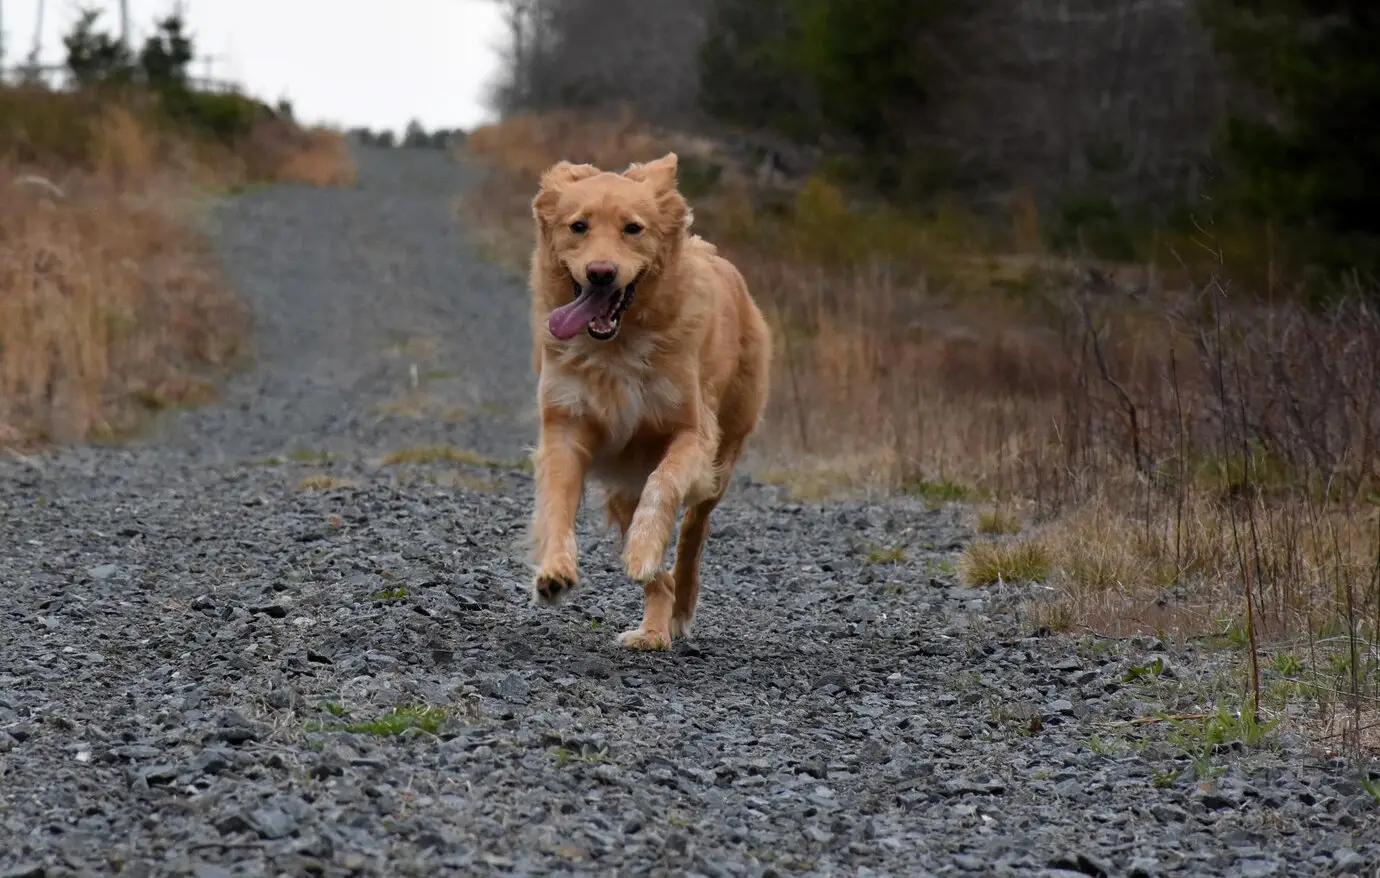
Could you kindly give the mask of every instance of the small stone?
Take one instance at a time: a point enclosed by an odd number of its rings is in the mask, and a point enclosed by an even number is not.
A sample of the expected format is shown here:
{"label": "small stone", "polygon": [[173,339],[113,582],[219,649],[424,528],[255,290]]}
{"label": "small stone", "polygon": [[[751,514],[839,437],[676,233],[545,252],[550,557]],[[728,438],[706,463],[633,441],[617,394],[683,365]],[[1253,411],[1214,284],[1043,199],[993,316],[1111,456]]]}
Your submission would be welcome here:
{"label": "small stone", "polygon": [[120,759],[129,759],[134,760],[154,758],[161,754],[161,750],[156,746],[132,744],[114,748],[110,751],[113,757]]}
{"label": "small stone", "polygon": [[1180,822],[1184,822],[1188,819],[1189,815],[1183,808],[1169,804],[1159,803],[1151,806],[1150,810],[1152,814],[1163,823]]}
{"label": "small stone", "polygon": [[810,824],[805,827],[803,831],[804,835],[812,841],[821,844],[828,844],[833,838],[832,833],[814,824]]}
{"label": "small stone", "polygon": [[248,721],[237,714],[232,713],[226,717],[221,728],[217,731],[217,736],[220,740],[236,745],[258,740],[261,733]]}
{"label": "small stone", "polygon": [[1154,878],[1159,874],[1160,864],[1157,858],[1150,857],[1136,857],[1131,860],[1128,869],[1128,878]]}
{"label": "small stone", "polygon": [[226,835],[249,831],[252,827],[242,814],[232,813],[217,820],[214,825],[221,834]]}
{"label": "small stone", "polygon": [[1279,865],[1276,861],[1256,858],[1240,860],[1239,865],[1240,875],[1244,878],[1269,878],[1277,873]]}
{"label": "small stone", "polygon": [[1332,858],[1337,869],[1344,874],[1360,874],[1367,866],[1365,858],[1350,848],[1339,848],[1332,853]]}
{"label": "small stone", "polygon": [[0,878],[43,878],[46,874],[46,869],[41,863],[33,862],[27,862],[15,866],[0,872]]}
{"label": "small stone", "polygon": [[272,806],[268,806],[251,812],[248,818],[250,826],[263,838],[272,840],[285,837],[291,834],[297,827],[297,820],[282,809]]}
{"label": "small stone", "polygon": [[145,768],[140,771],[140,776],[151,786],[171,783],[176,779],[179,773],[177,768],[168,764],[157,764]]}
{"label": "small stone", "polygon": [[1058,699],[1049,703],[1045,709],[1045,713],[1055,714],[1072,715],[1074,711],[1073,703],[1065,699]]}
{"label": "small stone", "polygon": [[279,604],[268,604],[266,605],[255,606],[250,608],[251,613],[267,615],[272,618],[278,619],[285,618],[288,614],[287,608]]}
{"label": "small stone", "polygon": [[102,564],[92,568],[88,571],[90,576],[95,580],[102,581],[112,578],[118,571],[117,565],[111,564]]}
{"label": "small stone", "polygon": [[530,692],[530,687],[526,680],[514,673],[507,675],[500,680],[496,688],[496,693],[500,698],[510,701],[518,701],[525,700]]}
{"label": "small stone", "polygon": [[192,762],[192,768],[200,773],[209,774],[216,774],[223,770],[230,765],[229,754],[224,751],[216,749],[208,749],[201,752]]}

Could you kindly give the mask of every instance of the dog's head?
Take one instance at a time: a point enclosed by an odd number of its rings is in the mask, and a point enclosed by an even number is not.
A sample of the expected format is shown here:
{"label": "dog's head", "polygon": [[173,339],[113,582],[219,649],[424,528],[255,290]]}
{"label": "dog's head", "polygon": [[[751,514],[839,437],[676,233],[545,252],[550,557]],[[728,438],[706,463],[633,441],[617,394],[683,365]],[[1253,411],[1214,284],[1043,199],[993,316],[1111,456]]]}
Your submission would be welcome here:
{"label": "dog's head", "polygon": [[596,340],[611,340],[616,336],[625,313],[632,307],[639,285],[652,286],[678,250],[690,220],[690,212],[676,185],[677,155],[669,153],[658,160],[630,167],[622,173],[606,172],[588,164],[557,163],[542,175],[539,191],[532,204],[538,231],[538,244],[568,284],[570,300],[554,304],[547,321],[549,332],[558,339],[569,340],[584,332]]}

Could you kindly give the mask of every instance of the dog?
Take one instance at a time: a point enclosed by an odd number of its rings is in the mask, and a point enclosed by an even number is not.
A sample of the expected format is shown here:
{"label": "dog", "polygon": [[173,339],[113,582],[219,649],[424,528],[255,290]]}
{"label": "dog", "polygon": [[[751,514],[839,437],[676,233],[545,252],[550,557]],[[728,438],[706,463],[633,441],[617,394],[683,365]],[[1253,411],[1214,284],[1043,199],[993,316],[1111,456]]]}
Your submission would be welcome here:
{"label": "dog", "polygon": [[[772,351],[770,330],[740,271],[691,230],[692,211],[677,185],[678,158],[673,152],[617,173],[563,160],[544,171],[531,207],[537,235],[530,270],[533,366],[538,376],[539,440],[533,455],[536,495],[530,528],[534,601],[553,606],[577,593],[579,582],[575,521],[587,477],[605,488],[607,521],[619,529],[624,570],[645,592],[641,626],[618,635],[620,644],[636,649],[668,649],[676,636],[688,636],[700,596],[699,568],[712,512],[724,496],[744,446],[757,427],[767,398]],[[673,572],[662,565],[678,516],[684,508]]]}

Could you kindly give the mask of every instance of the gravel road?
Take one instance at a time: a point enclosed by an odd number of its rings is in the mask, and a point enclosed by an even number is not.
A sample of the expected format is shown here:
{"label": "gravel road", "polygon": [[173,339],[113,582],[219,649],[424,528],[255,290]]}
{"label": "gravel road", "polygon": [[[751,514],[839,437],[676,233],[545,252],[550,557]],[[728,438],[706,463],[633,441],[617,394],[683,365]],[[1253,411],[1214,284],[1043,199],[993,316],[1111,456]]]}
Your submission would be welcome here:
{"label": "gravel road", "polygon": [[715,515],[696,637],[661,655],[621,650],[613,636],[640,618],[640,590],[622,579],[614,543],[588,508],[580,524],[586,582],[578,601],[555,610],[532,605],[516,548],[533,490],[519,461],[535,438],[523,281],[485,264],[462,242],[452,207],[469,173],[435,152],[363,152],[360,190],[279,188],[240,195],[216,208],[214,233],[257,322],[256,361],[212,407],[176,414],[132,445],[69,450],[0,465],[0,876],[79,875],[810,875],[1373,875],[1380,860],[1380,810],[1355,763],[1312,755],[1290,734],[1258,747],[1224,746],[1194,763],[1212,742],[1139,717],[1201,709],[1202,698],[1237,686],[1222,655],[1141,639],[1117,642],[1042,635],[1020,611],[1020,590],[974,591],[953,584],[953,561],[968,532],[962,510],[918,502],[794,504],[744,476]]}

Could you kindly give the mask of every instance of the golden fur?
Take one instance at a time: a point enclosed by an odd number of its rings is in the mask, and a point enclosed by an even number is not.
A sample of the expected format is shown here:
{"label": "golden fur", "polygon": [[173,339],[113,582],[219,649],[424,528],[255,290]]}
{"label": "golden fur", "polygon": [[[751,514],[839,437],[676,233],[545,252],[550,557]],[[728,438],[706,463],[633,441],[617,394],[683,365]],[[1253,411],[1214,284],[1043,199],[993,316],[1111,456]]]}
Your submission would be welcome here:
{"label": "golden fur", "polygon": [[[540,439],[535,454],[536,502],[532,520],[535,600],[556,605],[578,588],[578,554],[573,525],[587,476],[604,485],[608,520],[620,529],[626,574],[644,587],[644,618],[639,628],[620,634],[620,642],[634,648],[665,649],[675,635],[688,633],[699,597],[699,567],[710,514],[725,493],[744,444],[757,425],[767,396],[771,347],[770,332],[739,271],[710,244],[690,233],[691,211],[676,186],[677,157],[674,153],[618,173],[562,161],[544,172],[532,207],[538,234],[530,274],[534,366],[539,374]],[[636,279],[635,293],[608,341],[593,336],[595,324],[564,342],[552,332],[552,312],[571,303],[578,285],[615,271],[619,288]],[[672,574],[662,568],[677,514],[685,508]]]}

